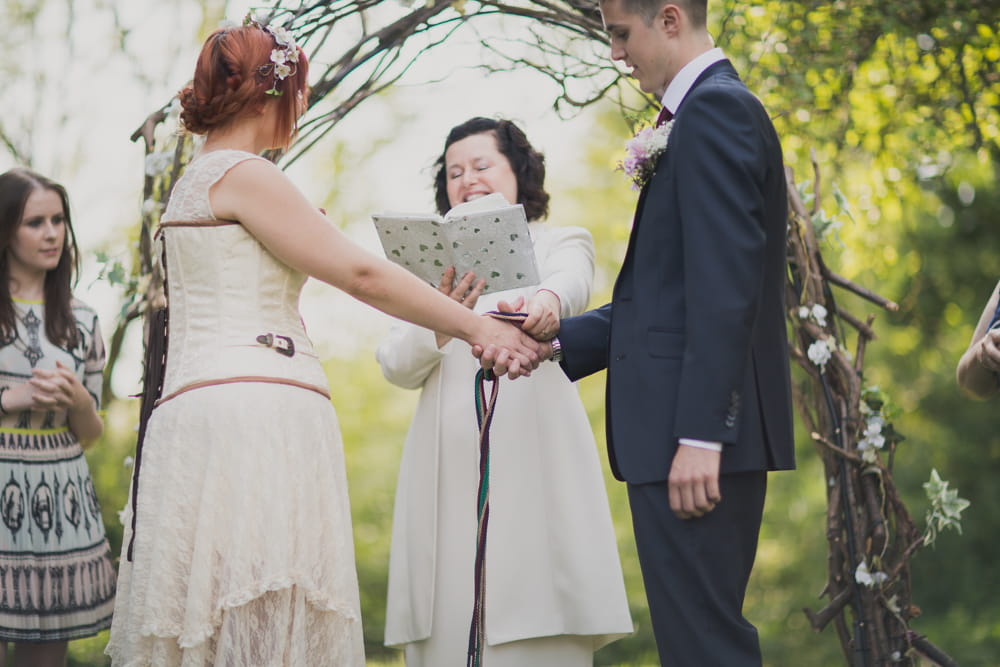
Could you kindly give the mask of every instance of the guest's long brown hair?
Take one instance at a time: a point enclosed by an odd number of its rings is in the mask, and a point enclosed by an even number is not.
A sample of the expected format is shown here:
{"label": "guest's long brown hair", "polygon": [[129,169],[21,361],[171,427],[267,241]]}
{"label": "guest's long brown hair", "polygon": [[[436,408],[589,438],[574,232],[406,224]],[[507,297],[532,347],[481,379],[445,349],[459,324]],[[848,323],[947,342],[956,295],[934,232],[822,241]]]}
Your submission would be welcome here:
{"label": "guest's long brown hair", "polygon": [[66,231],[62,253],[56,267],[46,272],[44,287],[45,333],[48,341],[60,347],[68,349],[76,346],[79,339],[75,318],[72,311],[72,288],[79,273],[79,259],[77,254],[75,236],[71,222],[68,195],[64,187],[41,175],[25,168],[14,168],[0,175],[0,344],[9,344],[17,338],[16,317],[10,286],[9,250],[13,239],[22,221],[25,205],[31,193],[37,190],[47,190],[57,193],[62,202]]}

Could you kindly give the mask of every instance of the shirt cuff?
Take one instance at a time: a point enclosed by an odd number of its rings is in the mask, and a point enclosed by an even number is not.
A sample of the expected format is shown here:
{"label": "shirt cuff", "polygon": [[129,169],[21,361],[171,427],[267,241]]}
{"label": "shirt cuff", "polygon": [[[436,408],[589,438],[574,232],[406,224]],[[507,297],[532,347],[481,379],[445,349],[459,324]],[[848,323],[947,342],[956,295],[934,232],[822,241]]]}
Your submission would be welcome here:
{"label": "shirt cuff", "polygon": [[682,445],[719,452],[723,451],[723,446],[721,442],[706,441],[686,438],[680,438],[678,442]]}

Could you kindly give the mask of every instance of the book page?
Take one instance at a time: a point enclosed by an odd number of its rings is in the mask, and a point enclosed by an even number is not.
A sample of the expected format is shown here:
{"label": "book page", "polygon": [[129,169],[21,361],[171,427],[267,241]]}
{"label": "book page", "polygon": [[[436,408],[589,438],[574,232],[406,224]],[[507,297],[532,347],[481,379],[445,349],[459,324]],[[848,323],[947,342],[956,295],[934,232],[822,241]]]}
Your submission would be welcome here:
{"label": "book page", "polygon": [[486,281],[485,293],[493,292],[538,284],[539,280],[532,243],[522,205],[507,205],[502,207],[465,213],[453,209],[447,214],[444,229],[451,244],[457,275],[461,276],[467,271],[471,271]]}
{"label": "book page", "polygon": [[445,269],[453,265],[459,277],[469,270],[486,281],[485,293],[538,284],[539,280],[535,257],[523,206],[507,204],[502,195],[494,194],[456,206],[443,218],[433,215],[383,213],[372,216],[387,258],[407,269],[430,284],[437,286]]}

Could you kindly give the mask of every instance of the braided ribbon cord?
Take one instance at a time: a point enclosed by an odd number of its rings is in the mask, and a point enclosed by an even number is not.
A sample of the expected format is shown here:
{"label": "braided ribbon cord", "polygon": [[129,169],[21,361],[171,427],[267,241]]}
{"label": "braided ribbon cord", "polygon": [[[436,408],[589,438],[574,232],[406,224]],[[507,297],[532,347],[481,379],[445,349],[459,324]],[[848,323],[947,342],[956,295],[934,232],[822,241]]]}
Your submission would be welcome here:
{"label": "braided ribbon cord", "polygon": [[[490,371],[479,369],[475,377],[475,403],[477,420],[479,429],[479,481],[477,497],[477,515],[478,521],[474,573],[474,603],[469,638],[466,667],[483,667],[482,655],[485,644],[485,604],[486,598],[485,581],[486,549],[489,514],[490,442],[489,432],[499,391],[499,378]],[[523,313],[502,313],[491,310],[490,316],[515,323],[523,322],[527,315]],[[487,396],[486,382],[491,383],[491,388]]]}

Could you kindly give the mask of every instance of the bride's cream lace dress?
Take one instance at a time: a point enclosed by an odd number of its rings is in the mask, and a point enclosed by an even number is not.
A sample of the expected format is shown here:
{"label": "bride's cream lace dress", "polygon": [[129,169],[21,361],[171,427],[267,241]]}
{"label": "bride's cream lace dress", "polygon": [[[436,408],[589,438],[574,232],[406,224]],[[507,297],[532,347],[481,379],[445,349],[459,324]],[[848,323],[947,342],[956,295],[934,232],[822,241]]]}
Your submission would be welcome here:
{"label": "bride's cream lace dress", "polygon": [[[239,225],[165,226],[161,236],[165,249],[170,315],[164,398],[197,383],[208,383],[161,402],[149,420],[139,474],[133,563],[127,561],[125,551],[131,537],[131,505],[127,510],[116,607],[108,651],[114,665],[359,666],[364,664],[362,630],[342,446],[337,419],[325,392],[328,383],[304,330],[297,307],[305,276],[282,264]],[[209,188],[238,162],[257,157],[238,151],[213,151],[193,160],[175,188],[162,222],[213,219],[208,198]],[[246,380],[218,385],[215,381],[235,378]]]}

